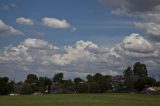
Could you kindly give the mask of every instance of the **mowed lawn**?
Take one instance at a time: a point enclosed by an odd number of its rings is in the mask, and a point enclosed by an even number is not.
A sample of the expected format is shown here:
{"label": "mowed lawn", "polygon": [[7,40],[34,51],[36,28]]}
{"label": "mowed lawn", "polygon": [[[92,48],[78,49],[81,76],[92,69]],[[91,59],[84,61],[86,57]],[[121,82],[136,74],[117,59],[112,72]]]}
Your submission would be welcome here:
{"label": "mowed lawn", "polygon": [[0,96],[0,106],[160,106],[160,95],[148,95],[132,94],[114,93],[106,93],[104,94],[58,94],[42,95],[38,95],[36,96],[32,95],[28,95],[10,96]]}

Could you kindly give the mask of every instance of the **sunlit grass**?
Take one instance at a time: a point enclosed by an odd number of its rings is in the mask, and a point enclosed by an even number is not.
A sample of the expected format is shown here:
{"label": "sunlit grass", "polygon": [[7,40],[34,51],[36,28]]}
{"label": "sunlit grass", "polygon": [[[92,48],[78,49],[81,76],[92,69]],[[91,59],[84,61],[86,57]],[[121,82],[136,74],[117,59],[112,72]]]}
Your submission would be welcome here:
{"label": "sunlit grass", "polygon": [[116,94],[110,93],[106,93],[108,94],[59,94],[45,95],[41,95],[33,96],[35,95],[11,96],[0,96],[0,106],[160,106],[160,95],[148,95],[130,94],[124,94],[114,93]]}

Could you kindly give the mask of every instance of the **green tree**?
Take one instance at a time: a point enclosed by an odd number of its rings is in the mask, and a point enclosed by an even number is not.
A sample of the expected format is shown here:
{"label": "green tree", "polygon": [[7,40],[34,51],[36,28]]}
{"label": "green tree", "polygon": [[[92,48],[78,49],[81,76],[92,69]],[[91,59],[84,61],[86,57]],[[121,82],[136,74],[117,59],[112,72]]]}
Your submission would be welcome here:
{"label": "green tree", "polygon": [[103,74],[97,73],[93,76],[93,80],[96,81],[100,80],[99,79],[100,77],[101,79],[102,75]]}
{"label": "green tree", "polygon": [[61,84],[60,85],[60,86],[63,90],[64,93],[73,92],[74,90],[74,88],[72,80],[68,79],[70,80],[62,80]]}
{"label": "green tree", "polygon": [[106,91],[106,90],[111,88],[111,78],[110,80],[111,76],[106,76],[108,75],[104,76],[102,74],[98,73],[96,73],[96,74],[92,76],[90,75],[87,76],[88,90],[88,92],[102,92]]}
{"label": "green tree", "polygon": [[102,91],[100,91],[100,87],[98,83],[99,82],[93,82],[93,81],[89,83],[89,92],[94,93],[98,93]]}
{"label": "green tree", "polygon": [[148,73],[147,74],[147,69],[146,65],[139,62],[136,62],[133,67],[133,70],[134,76],[143,77],[147,77]]}
{"label": "green tree", "polygon": [[76,93],[84,93],[88,92],[88,87],[87,83],[78,83],[80,84],[75,84],[74,87],[74,89]]}
{"label": "green tree", "polygon": [[89,82],[92,80],[92,76],[89,74],[89,76],[88,74],[86,78],[88,83]]}
{"label": "green tree", "polygon": [[156,80],[154,78],[148,77],[142,77],[144,78],[139,78],[139,79],[135,81],[134,86],[134,88],[138,90],[138,91],[142,91],[145,87],[152,86],[156,83]]}
{"label": "green tree", "polygon": [[39,91],[44,92],[48,92],[49,94],[49,89],[52,84],[52,82],[50,78],[44,77],[39,77],[38,85]]}
{"label": "green tree", "polygon": [[32,86],[30,85],[32,84],[24,83],[22,86],[21,90],[21,94],[30,94],[34,93],[34,90]]}
{"label": "green tree", "polygon": [[139,79],[135,81],[134,86],[134,88],[138,90],[138,91],[142,91],[145,87],[145,82],[144,78],[139,78]]}
{"label": "green tree", "polygon": [[28,74],[27,77],[26,81],[24,82],[32,84],[34,83],[37,83],[38,81],[38,77],[34,74]]}
{"label": "green tree", "polygon": [[124,73],[124,81],[126,82],[124,82],[126,86],[127,89],[133,89],[133,82],[134,84],[133,77],[133,72],[131,68],[132,67],[128,67],[128,68],[124,70],[123,75]]}
{"label": "green tree", "polygon": [[110,90],[111,88],[111,80],[112,76],[108,75],[103,76],[106,78],[106,90]]}
{"label": "green tree", "polygon": [[77,84],[78,84],[83,81],[81,78],[77,77],[75,78],[74,79],[74,83]]}
{"label": "green tree", "polygon": [[153,86],[156,82],[156,80],[154,78],[150,77],[146,77],[144,78],[145,82],[145,85],[149,86]]}
{"label": "green tree", "polygon": [[14,84],[14,93],[21,94],[22,94],[23,84],[25,84],[21,81]]}
{"label": "green tree", "polygon": [[124,78],[127,78],[132,77],[133,74],[132,71],[131,67],[127,67],[129,68],[125,69],[123,75],[124,73]]}
{"label": "green tree", "polygon": [[13,92],[14,88],[13,89],[14,82],[13,81],[9,81],[9,78],[7,77],[0,77],[0,95],[3,95],[8,94],[12,92]]}
{"label": "green tree", "polygon": [[39,91],[38,80],[38,79],[37,75],[33,74],[29,74],[28,73],[27,78],[24,83],[22,89],[22,93],[26,94],[29,93],[27,94],[33,93]]}
{"label": "green tree", "polygon": [[63,73],[58,73],[54,75],[53,79],[52,79],[55,84],[57,84],[61,82],[63,78]]}

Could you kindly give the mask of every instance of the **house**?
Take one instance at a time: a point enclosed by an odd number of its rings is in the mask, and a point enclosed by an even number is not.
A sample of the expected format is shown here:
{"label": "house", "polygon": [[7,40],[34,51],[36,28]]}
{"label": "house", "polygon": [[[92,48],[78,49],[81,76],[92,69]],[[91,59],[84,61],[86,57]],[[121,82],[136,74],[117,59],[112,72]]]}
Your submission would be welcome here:
{"label": "house", "polygon": [[50,89],[50,93],[54,94],[62,92],[60,88],[58,86],[54,85],[52,85]]}
{"label": "house", "polygon": [[111,78],[111,83],[112,91],[115,92],[126,87],[124,85],[124,80],[122,76],[118,75],[114,76]]}
{"label": "house", "polygon": [[141,92],[143,93],[148,94],[153,94],[160,93],[160,87],[149,87],[145,89]]}

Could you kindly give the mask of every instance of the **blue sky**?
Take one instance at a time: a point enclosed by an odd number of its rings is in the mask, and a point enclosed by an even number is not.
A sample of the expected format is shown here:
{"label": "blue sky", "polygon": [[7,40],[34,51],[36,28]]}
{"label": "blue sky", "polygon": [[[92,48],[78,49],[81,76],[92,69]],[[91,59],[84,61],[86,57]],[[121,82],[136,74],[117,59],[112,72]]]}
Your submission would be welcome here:
{"label": "blue sky", "polygon": [[64,72],[67,79],[68,78],[73,78],[73,76],[78,76],[83,77],[88,74],[93,74],[97,72],[113,75],[122,74],[124,68],[131,66],[137,61],[144,62],[148,66],[150,75],[157,76],[158,71],[160,64],[159,58],[160,56],[160,21],[158,17],[160,16],[160,4],[159,0],[138,0],[0,0],[0,76],[7,76],[21,80],[29,73],[33,73],[39,75],[44,75],[49,76],[59,72]]}
{"label": "blue sky", "polygon": [[[60,0],[46,0],[48,1],[40,0],[33,0],[35,1],[29,0],[25,1],[21,0],[1,0],[1,8],[0,10],[1,14],[0,19],[4,21],[6,23],[18,29],[22,30],[25,34],[26,35],[14,37],[12,36],[5,37],[1,37],[1,47],[5,46],[12,42],[13,44],[17,44],[19,41],[28,37],[44,39],[50,42],[53,42],[59,45],[63,45],[72,43],[80,39],[87,40],[91,40],[99,44],[107,44],[109,45],[115,43],[113,42],[118,42],[125,36],[133,32],[139,32],[134,28],[133,27],[132,22],[135,21],[131,18],[118,16],[118,17],[111,14],[110,10],[112,9],[108,8],[110,7],[104,6],[97,1],[95,0],[81,0],[83,1],[75,0],[66,0],[68,1]],[[59,29],[47,28],[41,25],[41,19],[44,17],[53,17],[59,19],[65,19],[71,24],[76,27],[77,30],[74,32],[64,29]],[[20,25],[16,23],[16,18],[21,17],[23,17],[29,18],[35,21],[35,25],[33,26]],[[34,33],[34,31],[36,31],[44,34],[43,36],[39,36]],[[5,5],[10,7],[7,8],[9,9],[3,9],[2,5]],[[12,4],[16,6],[14,7],[9,6]]]}

